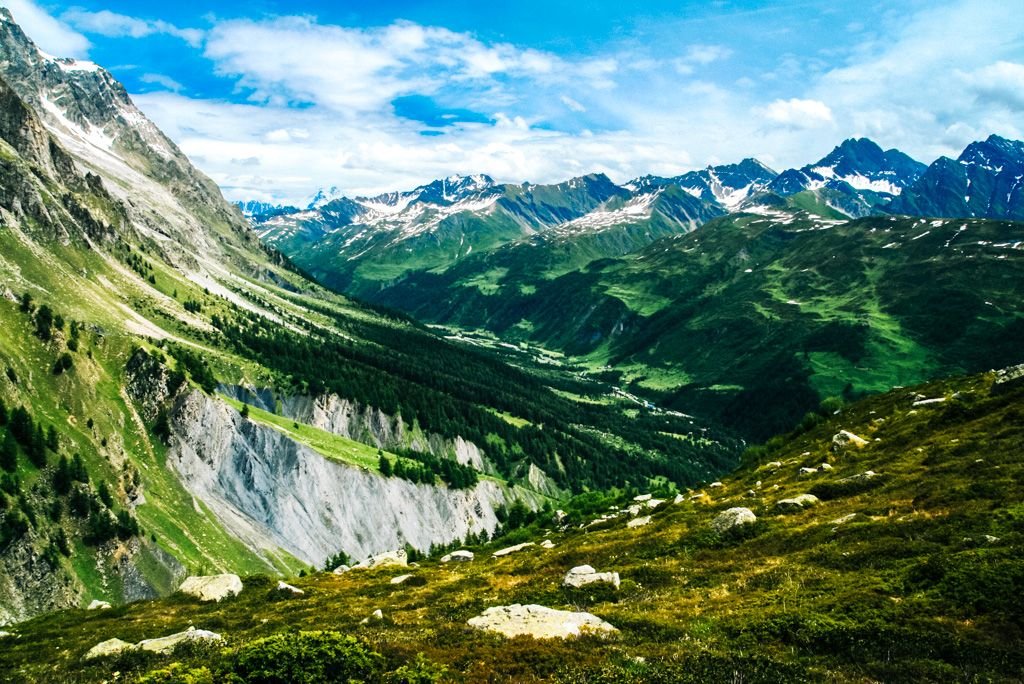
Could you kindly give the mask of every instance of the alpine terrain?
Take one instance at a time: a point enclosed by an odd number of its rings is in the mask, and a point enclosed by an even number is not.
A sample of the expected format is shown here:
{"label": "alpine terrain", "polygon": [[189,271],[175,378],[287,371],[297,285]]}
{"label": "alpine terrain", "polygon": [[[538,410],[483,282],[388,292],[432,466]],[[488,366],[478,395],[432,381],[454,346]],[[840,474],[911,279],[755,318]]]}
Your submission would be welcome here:
{"label": "alpine terrain", "polygon": [[[703,43],[658,8],[604,9],[614,36],[547,6],[484,8],[501,35],[470,10],[434,22],[439,3],[413,3],[385,26],[394,8],[365,6],[335,26],[337,6],[240,6],[226,2],[199,18],[189,3],[161,8],[42,6],[27,0],[0,8],[0,682],[199,684],[518,682],[1018,682],[1024,680],[1024,190],[1024,143],[993,135],[927,164],[859,135],[794,158],[780,154],[780,141],[887,128],[893,110],[847,111],[859,94],[857,56],[879,49],[887,23],[855,50],[845,43],[802,54],[810,84],[801,98],[775,99],[796,56],[772,73],[729,78],[736,91],[773,93],[737,115],[714,75],[757,60],[711,40],[723,15],[742,37],[779,19],[776,7],[753,13],[691,2]],[[1019,138],[1000,116],[1020,100],[1000,88],[1020,67],[1001,54],[990,66],[959,65],[943,87],[972,90],[900,121],[900,148],[950,153],[992,129]],[[944,51],[909,47],[904,35],[893,47],[909,94],[918,62]],[[779,29],[795,52],[822,38],[808,22]],[[967,107],[988,107],[983,134],[961,122]],[[675,147],[678,136],[727,150],[721,157]],[[754,117],[762,127],[736,155],[740,121]],[[652,27],[681,34],[670,59]],[[906,23],[915,40],[946,19]],[[915,144],[940,122],[947,133],[936,145]],[[888,89],[887,57],[866,71]],[[39,44],[110,64],[48,54]],[[849,85],[841,99],[805,99]]]}

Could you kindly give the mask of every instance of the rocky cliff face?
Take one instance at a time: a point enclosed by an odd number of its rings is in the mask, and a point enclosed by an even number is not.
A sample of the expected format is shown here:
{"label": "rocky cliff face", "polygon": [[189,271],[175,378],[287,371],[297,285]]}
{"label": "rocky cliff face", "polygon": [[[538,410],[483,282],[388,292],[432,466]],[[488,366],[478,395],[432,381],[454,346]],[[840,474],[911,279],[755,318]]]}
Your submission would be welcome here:
{"label": "rocky cliff face", "polygon": [[507,500],[504,488],[493,480],[483,480],[471,490],[451,490],[442,486],[417,485],[398,478],[386,478],[364,469],[332,461],[276,431],[247,420],[229,406],[196,390],[177,398],[171,417],[174,434],[168,461],[189,491],[207,504],[224,525],[248,545],[269,554],[279,547],[307,562],[318,565],[339,549],[358,559],[411,544],[421,550],[497,527],[495,509]]}
{"label": "rocky cliff face", "polygon": [[417,429],[409,429],[399,416],[391,416],[378,409],[333,395],[315,397],[299,396],[281,397],[278,409],[278,399],[272,390],[236,386],[221,386],[220,391],[231,397],[271,412],[277,412],[293,420],[366,444],[387,450],[409,449],[432,454],[441,458],[455,458],[460,464],[469,465],[481,472],[494,473],[495,469],[477,445],[460,437],[450,439],[434,434],[426,434]]}

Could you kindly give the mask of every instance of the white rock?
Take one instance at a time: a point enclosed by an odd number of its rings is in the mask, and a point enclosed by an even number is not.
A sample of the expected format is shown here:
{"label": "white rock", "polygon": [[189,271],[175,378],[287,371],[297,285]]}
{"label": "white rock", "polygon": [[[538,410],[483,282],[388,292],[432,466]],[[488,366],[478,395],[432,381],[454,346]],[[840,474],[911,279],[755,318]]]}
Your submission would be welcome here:
{"label": "white rock", "polygon": [[562,525],[564,521],[568,516],[566,512],[562,510],[556,510],[553,516],[552,520],[553,524],[558,525]]}
{"label": "white rock", "polygon": [[277,590],[280,592],[287,592],[293,595],[304,595],[304,591],[292,585],[286,583],[280,580],[277,585]]}
{"label": "white rock", "polygon": [[9,638],[9,637],[13,637],[16,635],[13,633],[8,631],[2,630],[0,630],[0,639]]}
{"label": "white rock", "polygon": [[413,576],[412,574],[405,574],[394,577],[390,580],[390,584],[395,585],[399,585],[405,582]]}
{"label": "white rock", "polygon": [[862,448],[868,444],[868,441],[847,430],[840,430],[832,439],[832,446],[833,450],[840,450],[849,447]]}
{"label": "white rock", "polygon": [[940,398],[921,399],[913,402],[912,406],[917,407],[933,405],[944,403],[947,399],[944,397],[938,397]]}
{"label": "white rock", "polygon": [[114,655],[129,650],[133,648],[133,644],[129,643],[117,638],[113,638],[102,642],[94,646],[85,654],[84,659],[89,660]]}
{"label": "white rock", "polygon": [[381,609],[375,609],[371,615],[361,620],[360,624],[366,625],[366,624],[383,622],[384,618],[383,613]]}
{"label": "white rock", "polygon": [[757,519],[755,515],[750,509],[742,507],[734,507],[724,511],[714,518],[711,524],[712,529],[716,532],[720,534],[740,525],[756,523]]}
{"label": "white rock", "polygon": [[191,626],[188,630],[167,636],[153,639],[146,639],[134,645],[132,649],[152,652],[160,654],[167,654],[171,652],[181,643],[193,641],[221,641],[222,637],[218,634],[207,630],[198,630]]}
{"label": "white rock", "polygon": [[673,501],[674,504],[679,504],[686,500],[686,498],[683,494],[679,493],[681,494],[677,494]]}
{"label": "white rock", "polygon": [[343,564],[333,570],[333,574],[337,575],[341,575],[351,570],[350,566]]}
{"label": "white rock", "polygon": [[841,525],[846,523],[856,518],[857,514],[855,513],[850,513],[839,518],[832,520],[830,524],[837,525]]}
{"label": "white rock", "polygon": [[644,494],[633,497],[633,501],[638,502],[644,502],[648,501],[652,499],[652,494]]}
{"label": "white rock", "polygon": [[590,584],[599,583],[603,583],[612,584],[617,590],[620,585],[620,578],[618,572],[597,572],[591,565],[584,565],[572,568],[567,574],[563,581],[563,585],[579,588]]}
{"label": "white rock", "polygon": [[96,599],[95,599],[88,605],[87,610],[105,610],[111,608],[111,604],[108,602]]}
{"label": "white rock", "polygon": [[197,598],[203,601],[219,601],[225,598],[239,594],[243,589],[242,580],[235,574],[222,574],[209,576],[195,576],[189,577],[183,582],[178,591]]}
{"label": "white rock", "polygon": [[769,469],[773,470],[776,469],[781,468],[783,464],[779,461],[773,461],[771,462],[767,463],[763,466],[765,469]]}
{"label": "white rock", "polygon": [[408,567],[407,552],[402,548],[401,550],[382,553],[371,557],[355,565],[352,569],[373,569],[381,567],[393,566]]}
{"label": "white rock", "polygon": [[796,497],[780,500],[776,502],[776,507],[782,509],[791,510],[802,509],[818,504],[819,500],[816,496],[809,494],[801,494]]}
{"label": "white rock", "polygon": [[651,499],[646,501],[647,509],[653,510],[664,504],[665,502],[664,500],[656,499]]}
{"label": "white rock", "polygon": [[651,522],[651,516],[644,516],[630,520],[626,523],[627,528],[636,528],[644,526]]}
{"label": "white rock", "polygon": [[801,476],[806,475],[816,474],[818,472],[817,468],[805,467],[800,467],[799,473]]}
{"label": "white rock", "polygon": [[723,483],[719,481],[715,481],[717,482],[713,482],[707,487],[712,488],[719,488],[724,487]]}
{"label": "white rock", "polygon": [[640,504],[632,504],[624,510],[631,516],[637,516],[643,508]]}
{"label": "white rock", "polygon": [[510,554],[515,553],[535,545],[535,542],[527,542],[504,548],[493,553],[492,556],[496,558],[505,556]]}
{"label": "white rock", "polygon": [[833,470],[833,466],[831,464],[827,463],[823,463],[818,467],[823,471],[829,471]]}
{"label": "white rock", "polygon": [[441,563],[458,562],[469,562],[473,560],[475,556],[473,552],[466,550],[460,550],[447,554],[440,559]]}
{"label": "white rock", "polygon": [[589,613],[557,610],[538,605],[513,605],[488,608],[482,615],[470,619],[468,623],[471,627],[500,634],[510,638],[518,636],[531,636],[538,639],[575,637],[582,634],[609,635],[616,633],[617,629],[608,623]]}
{"label": "white rock", "polygon": [[545,539],[540,543],[540,547],[546,549],[550,549],[555,547],[555,544],[549,539]]}

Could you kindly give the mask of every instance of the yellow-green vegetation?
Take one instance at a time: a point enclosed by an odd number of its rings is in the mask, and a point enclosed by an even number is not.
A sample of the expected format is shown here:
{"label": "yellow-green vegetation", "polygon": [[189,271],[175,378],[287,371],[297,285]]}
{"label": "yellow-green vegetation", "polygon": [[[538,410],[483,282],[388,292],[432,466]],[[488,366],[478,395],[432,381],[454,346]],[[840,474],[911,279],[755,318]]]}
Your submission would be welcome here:
{"label": "yellow-green vegetation", "polygon": [[[292,582],[306,593],[295,597],[276,591],[274,581],[250,576],[240,597],[204,606],[180,595],[99,612],[72,611],[41,617],[18,626],[0,653],[0,669],[13,682],[101,681],[120,671],[122,681],[133,681],[151,670],[171,668],[227,672],[250,647],[273,635],[329,629],[355,637],[394,670],[424,653],[426,660],[449,668],[444,681],[678,682],[697,681],[1017,681],[1024,670],[1024,613],[1019,598],[1024,586],[1024,508],[1024,382],[992,392],[993,375],[955,379],[893,392],[854,404],[813,426],[749,450],[740,469],[720,485],[683,494],[682,503],[662,503],[646,527],[628,528],[626,514],[586,527],[610,502],[593,498],[602,508],[572,514],[565,529],[540,521],[515,536],[549,537],[555,544],[492,560],[493,545],[477,548],[475,561],[445,565],[428,559],[412,570],[390,568],[302,577]],[[525,637],[508,640],[469,629],[465,622],[491,606],[514,603],[589,611],[619,628],[616,638],[536,641]],[[170,657],[131,655],[82,664],[83,653],[112,636],[131,642],[180,631],[191,624],[223,634],[224,647],[181,651]],[[622,574],[621,589],[595,585],[578,590],[561,587],[568,569],[583,564]],[[710,525],[721,512],[732,507],[749,507],[758,520],[719,534]],[[834,446],[833,436],[845,429],[866,440],[864,446]],[[813,493],[819,501],[806,507],[779,507],[777,501]],[[376,609],[384,611],[384,621],[359,624]],[[407,571],[415,579],[394,586],[389,579]],[[914,406],[921,398],[942,398],[946,401]]]}

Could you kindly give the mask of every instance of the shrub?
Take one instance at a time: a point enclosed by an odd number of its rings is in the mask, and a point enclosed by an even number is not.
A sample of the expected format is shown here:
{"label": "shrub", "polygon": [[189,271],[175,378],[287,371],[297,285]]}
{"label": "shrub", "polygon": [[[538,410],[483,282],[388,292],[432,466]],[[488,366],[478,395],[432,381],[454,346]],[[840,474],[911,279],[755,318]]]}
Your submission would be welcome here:
{"label": "shrub", "polygon": [[321,632],[317,631],[279,634],[244,645],[231,657],[230,672],[248,684],[346,684],[352,680],[373,680],[381,674],[383,659],[354,637],[342,635],[336,632]]}
{"label": "shrub", "polygon": [[181,663],[172,663],[169,667],[152,671],[143,676],[138,680],[139,684],[214,684],[213,675],[207,667],[193,668],[188,668]]}
{"label": "shrub", "polygon": [[412,662],[385,676],[384,680],[385,684],[434,684],[441,681],[447,673],[447,668],[442,665],[432,662],[420,652]]}

